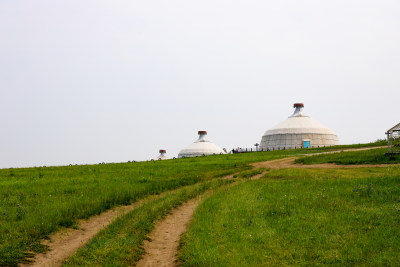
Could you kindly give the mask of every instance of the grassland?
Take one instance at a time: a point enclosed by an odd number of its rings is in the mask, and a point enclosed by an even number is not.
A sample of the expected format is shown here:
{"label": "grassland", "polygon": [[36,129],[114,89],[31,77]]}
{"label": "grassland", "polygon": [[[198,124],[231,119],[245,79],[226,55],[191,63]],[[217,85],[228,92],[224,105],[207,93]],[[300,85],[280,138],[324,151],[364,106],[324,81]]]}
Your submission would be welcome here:
{"label": "grassland", "polygon": [[387,168],[336,169],[292,169],[270,170],[262,180],[248,181],[236,186],[222,189],[200,205],[190,226],[182,241],[179,258],[184,266],[283,266],[288,265],[303,266],[331,264],[338,266],[397,266],[400,261],[400,187],[400,166]]}
{"label": "grassland", "polygon": [[266,168],[258,168],[256,169],[246,170],[238,173],[232,176],[235,178],[250,178],[255,176],[261,174],[267,170]]}
{"label": "grassland", "polygon": [[0,265],[16,265],[30,257],[34,253],[43,251],[47,248],[41,245],[39,241],[62,227],[74,227],[76,220],[89,217],[118,205],[126,205],[151,195],[194,184],[250,169],[248,163],[280,158],[299,153],[312,153],[312,150],[288,150],[280,151],[227,155],[221,155],[163,161],[111,164],[37,168],[11,169],[0,169]]}
{"label": "grassland", "polygon": [[379,139],[375,141],[367,143],[351,144],[347,145],[340,145],[328,147],[331,149],[346,149],[359,148],[376,147],[383,146],[387,146],[387,140],[385,139]]}
{"label": "grassland", "polygon": [[219,186],[233,182],[232,180],[225,180],[219,179],[185,187],[155,200],[151,201],[120,218],[100,233],[87,244],[83,247],[66,262],[64,266],[79,266],[83,265],[88,266],[132,266],[139,260],[143,251],[142,244],[147,235],[153,228],[155,222],[165,216],[168,212],[182,203],[205,192],[206,190],[218,188]]}
{"label": "grassland", "polygon": [[351,151],[347,152],[345,151],[338,153],[324,154],[300,158],[296,159],[295,163],[310,164],[333,163],[341,165],[360,164],[387,164],[400,163],[400,155],[394,155],[386,156],[387,148],[380,148],[376,149],[361,151]]}
{"label": "grassland", "polygon": [[15,265],[21,260],[30,255],[25,252],[30,251],[37,252],[42,251],[46,248],[38,244],[40,240],[60,227],[73,227],[77,219],[86,218],[115,206],[128,204],[152,194],[157,194],[169,190],[211,179],[225,169],[243,169],[244,165],[231,162],[218,164],[213,161],[205,161],[195,164],[189,160],[184,160],[175,162],[153,162],[83,166],[0,170],[0,265]]}

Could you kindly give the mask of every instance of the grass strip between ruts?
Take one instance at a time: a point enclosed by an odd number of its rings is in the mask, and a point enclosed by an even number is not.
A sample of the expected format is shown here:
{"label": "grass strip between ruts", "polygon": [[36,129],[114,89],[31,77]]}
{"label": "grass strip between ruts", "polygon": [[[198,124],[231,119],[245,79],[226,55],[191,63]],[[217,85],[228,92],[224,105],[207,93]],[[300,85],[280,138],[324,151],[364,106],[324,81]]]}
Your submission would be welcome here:
{"label": "grass strip between ruts", "polygon": [[214,189],[226,184],[232,183],[232,180],[226,180],[219,179],[182,188],[157,199],[144,204],[131,212],[119,218],[109,226],[97,234],[90,242],[80,249],[64,263],[64,266],[88,265],[93,266],[129,266],[135,264],[141,257],[144,252],[142,246],[144,240],[154,227],[155,222],[167,215],[170,211],[184,202],[197,196],[210,189]]}
{"label": "grass strip between ruts", "polygon": [[265,168],[255,168],[257,169],[253,169],[240,172],[237,174],[233,175],[234,178],[251,178],[257,175],[261,174],[269,169]]}

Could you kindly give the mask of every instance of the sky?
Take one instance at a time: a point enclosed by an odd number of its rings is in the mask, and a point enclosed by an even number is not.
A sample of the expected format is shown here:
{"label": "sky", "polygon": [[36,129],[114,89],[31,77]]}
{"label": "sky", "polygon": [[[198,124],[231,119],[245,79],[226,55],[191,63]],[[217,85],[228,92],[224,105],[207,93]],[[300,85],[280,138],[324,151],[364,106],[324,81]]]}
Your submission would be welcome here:
{"label": "sky", "polygon": [[84,0],[54,1],[0,0],[0,168],[136,161],[158,157],[158,149],[166,149],[168,157],[176,157],[179,151],[197,139],[197,130],[207,130],[209,139],[216,144],[229,150],[235,147],[251,147],[261,140],[263,133],[285,119],[293,113],[293,103],[300,102],[305,104],[304,113],[335,131],[341,144],[362,143],[385,138],[385,131],[399,122],[400,74],[400,0],[343,0],[221,1],[217,0],[189,1],[178,0],[158,1]]}

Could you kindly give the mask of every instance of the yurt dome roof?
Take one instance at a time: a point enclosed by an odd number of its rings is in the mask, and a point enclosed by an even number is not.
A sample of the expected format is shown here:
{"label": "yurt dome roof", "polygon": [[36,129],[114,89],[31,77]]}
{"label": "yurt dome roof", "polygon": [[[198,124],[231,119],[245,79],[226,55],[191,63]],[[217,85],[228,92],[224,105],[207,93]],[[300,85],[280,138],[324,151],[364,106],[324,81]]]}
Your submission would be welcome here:
{"label": "yurt dome roof", "polygon": [[180,151],[178,155],[178,157],[190,157],[207,155],[220,154],[225,154],[226,152],[222,149],[216,145],[205,138],[208,132],[204,131],[198,131],[199,137],[196,141]]}
{"label": "yurt dome roof", "polygon": [[330,134],[337,135],[331,129],[327,127],[313,119],[308,116],[304,115],[303,112],[304,104],[300,103],[297,103],[293,105],[296,108],[293,114],[288,118],[282,122],[278,124],[272,128],[266,131],[264,135],[283,134],[301,134],[305,133],[322,134]]}

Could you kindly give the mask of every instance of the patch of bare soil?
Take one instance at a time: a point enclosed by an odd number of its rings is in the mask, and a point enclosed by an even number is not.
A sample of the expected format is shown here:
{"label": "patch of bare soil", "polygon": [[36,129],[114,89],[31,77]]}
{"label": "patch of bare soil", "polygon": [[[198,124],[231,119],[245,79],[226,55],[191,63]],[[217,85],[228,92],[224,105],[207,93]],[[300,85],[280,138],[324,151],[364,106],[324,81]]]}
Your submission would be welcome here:
{"label": "patch of bare soil", "polygon": [[61,266],[63,262],[82,246],[86,244],[89,240],[101,230],[108,226],[110,223],[118,217],[131,211],[142,204],[142,200],[131,205],[117,207],[113,209],[92,217],[89,219],[78,222],[78,229],[69,229],[71,228],[61,230],[50,236],[49,240],[45,240],[41,243],[49,246],[49,252],[42,254],[36,254],[31,263],[20,265],[29,267],[36,266]]}
{"label": "patch of bare soil", "polygon": [[292,165],[294,165],[294,159],[295,161],[296,157],[288,157],[290,158],[286,158],[275,160],[267,161],[263,162],[259,162],[251,164],[253,166],[256,168],[266,168],[275,169],[288,168]]}
{"label": "patch of bare soil", "polygon": [[200,202],[199,198],[195,198],[185,203],[173,211],[164,219],[156,223],[155,228],[149,236],[151,241],[145,241],[144,248],[146,253],[142,259],[137,264],[137,266],[176,266],[176,255],[181,235],[187,230],[188,224],[192,218],[195,210]]}

